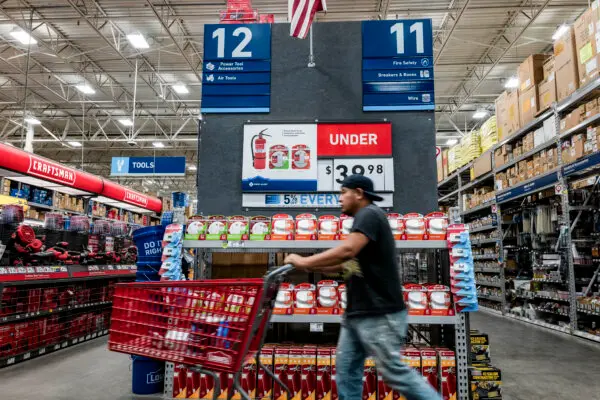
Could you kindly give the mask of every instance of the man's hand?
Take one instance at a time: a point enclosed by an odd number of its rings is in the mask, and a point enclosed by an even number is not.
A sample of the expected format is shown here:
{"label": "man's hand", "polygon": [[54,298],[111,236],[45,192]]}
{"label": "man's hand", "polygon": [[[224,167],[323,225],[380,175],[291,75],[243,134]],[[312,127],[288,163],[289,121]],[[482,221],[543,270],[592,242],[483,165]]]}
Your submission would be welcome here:
{"label": "man's hand", "polygon": [[296,269],[303,270],[307,270],[308,265],[307,265],[306,261],[306,257],[301,256],[297,254],[290,254],[286,256],[284,260],[284,264],[292,264]]}

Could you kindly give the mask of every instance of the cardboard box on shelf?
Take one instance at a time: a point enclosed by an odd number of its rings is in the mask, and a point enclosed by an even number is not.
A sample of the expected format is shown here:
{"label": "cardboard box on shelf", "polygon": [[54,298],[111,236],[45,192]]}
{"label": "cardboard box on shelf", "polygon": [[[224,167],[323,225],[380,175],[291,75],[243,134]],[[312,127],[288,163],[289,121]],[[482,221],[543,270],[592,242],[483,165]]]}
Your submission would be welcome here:
{"label": "cardboard box on shelf", "polygon": [[586,156],[593,153],[595,151],[595,147],[597,150],[596,141],[597,140],[590,141],[592,140],[586,140],[584,143],[584,156]]}
{"label": "cardboard box on shelf", "polygon": [[512,153],[512,157],[513,159],[519,157],[523,154],[523,147],[520,141],[518,144],[518,145],[515,146]]}
{"label": "cardboard box on shelf", "polygon": [[541,173],[548,171],[548,167],[546,157],[547,153],[546,150],[543,150],[538,153],[539,154],[540,170]]}
{"label": "cardboard box on shelf", "polygon": [[583,134],[577,134],[572,137],[571,142],[571,154],[570,156],[571,162],[575,161],[584,156],[584,143],[585,139]]}
{"label": "cardboard box on shelf", "polygon": [[523,153],[526,153],[530,151],[534,148],[534,137],[535,132],[529,132],[528,134],[524,136],[522,144],[523,149],[522,150]]}
{"label": "cardboard box on shelf", "polygon": [[573,27],[570,27],[565,33],[554,42],[554,60],[555,76],[557,88],[557,100],[560,101],[567,97],[579,88],[579,81],[577,55],[577,50],[575,40],[575,31]]}
{"label": "cardboard box on shelf", "polygon": [[518,68],[519,88],[520,92],[522,93],[535,86],[541,82],[544,78],[544,64],[549,56],[544,54],[533,54],[523,61]]}
{"label": "cardboard box on shelf", "polygon": [[481,176],[491,171],[492,170],[491,157],[491,151],[487,151],[481,155],[481,156],[474,160],[472,169],[473,171],[473,176],[476,178]]}
{"label": "cardboard box on shelf", "polygon": [[543,64],[543,80],[547,80],[550,78],[554,79],[555,65],[555,60],[554,55],[549,55],[551,56],[548,56]]}
{"label": "cardboard box on shelf", "polygon": [[563,164],[567,164],[571,162],[571,140],[567,140],[561,143],[561,160]]}
{"label": "cardboard box on shelf", "polygon": [[542,171],[541,160],[541,155],[538,153],[533,156],[533,160],[534,176],[535,176],[539,175]]}
{"label": "cardboard box on shelf", "polygon": [[551,107],[552,103],[557,102],[557,94],[556,81],[553,74],[550,78],[545,80],[538,85],[538,99],[540,112],[545,110]]}
{"label": "cardboard box on shelf", "polygon": [[496,174],[496,178],[495,185],[496,190],[502,190],[508,187],[508,181],[506,173],[503,172],[501,173]]}
{"label": "cardboard box on shelf", "polygon": [[543,127],[538,129],[533,132],[533,148],[537,147],[541,145],[546,141],[545,136],[544,128]]}
{"label": "cardboard box on shelf", "polygon": [[535,119],[535,117],[539,110],[539,104],[537,100],[538,97],[537,92],[537,86],[532,86],[527,89],[519,93],[519,104],[520,122],[520,126],[523,127]]}
{"label": "cardboard box on shelf", "polygon": [[443,170],[443,155],[441,151],[440,153],[436,158],[437,173],[438,181],[439,182],[443,180],[445,178]]}
{"label": "cardboard box on shelf", "polygon": [[578,71],[580,86],[583,86],[595,78],[598,74],[598,49],[595,38],[597,19],[595,10],[588,8],[575,22],[574,26],[578,65]]}
{"label": "cardboard box on shelf", "polygon": [[494,164],[496,168],[498,168],[505,164],[504,157],[504,155],[502,151],[502,147],[495,149],[494,152]]}
{"label": "cardboard box on shelf", "polygon": [[514,133],[521,128],[520,108],[519,101],[519,93],[515,90],[516,91],[507,92],[506,107],[506,120],[505,125],[504,138],[510,137]]}
{"label": "cardboard box on shelf", "polygon": [[497,122],[497,127],[498,139],[502,140],[507,137],[507,133],[508,115],[508,111],[507,107],[508,103],[508,92],[504,91],[495,101],[495,107]]}
{"label": "cardboard box on shelf", "polygon": [[594,116],[599,113],[598,112],[598,103],[597,98],[585,103],[585,112],[584,119],[587,119]]}
{"label": "cardboard box on shelf", "polygon": [[448,169],[448,149],[444,149],[443,151],[442,149],[442,153],[443,161],[442,159],[443,165],[443,174],[445,178],[448,177],[449,174]]}
{"label": "cardboard box on shelf", "polygon": [[550,117],[543,122],[544,140],[544,142],[551,140],[556,134],[556,118],[553,114]]}
{"label": "cardboard box on shelf", "polygon": [[527,161],[526,174],[528,180],[534,176],[534,165],[533,160],[529,160],[531,161]]}

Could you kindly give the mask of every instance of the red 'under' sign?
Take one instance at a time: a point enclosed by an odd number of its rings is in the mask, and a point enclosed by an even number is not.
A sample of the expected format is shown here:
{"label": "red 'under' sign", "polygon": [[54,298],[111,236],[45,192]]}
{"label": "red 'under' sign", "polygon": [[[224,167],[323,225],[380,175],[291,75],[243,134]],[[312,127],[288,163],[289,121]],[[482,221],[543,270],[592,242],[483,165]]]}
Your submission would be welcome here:
{"label": "red 'under' sign", "polygon": [[352,123],[344,123],[342,124],[317,124],[318,150],[317,158],[329,157],[348,156],[391,156],[392,152],[391,131],[391,123],[374,123],[370,124]]}

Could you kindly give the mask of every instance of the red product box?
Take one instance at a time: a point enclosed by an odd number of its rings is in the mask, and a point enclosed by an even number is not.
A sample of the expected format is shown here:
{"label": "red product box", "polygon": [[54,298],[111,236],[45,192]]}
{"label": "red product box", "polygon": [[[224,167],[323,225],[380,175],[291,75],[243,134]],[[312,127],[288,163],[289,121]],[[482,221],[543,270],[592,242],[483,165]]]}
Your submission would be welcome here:
{"label": "red product box", "polygon": [[465,224],[453,224],[448,226],[447,231],[447,238],[448,248],[452,248],[455,243],[458,243],[458,238],[462,232],[465,232],[469,230],[468,226]]}
{"label": "red product box", "polygon": [[204,399],[213,399],[213,394],[215,389],[214,384],[214,380],[212,376],[203,373],[199,375],[200,380],[199,384],[199,388],[196,392],[192,394],[191,398]]}
{"label": "red product box", "polygon": [[301,400],[316,400],[317,358],[317,346],[306,345],[303,349],[301,379]]}
{"label": "red product box", "polygon": [[[256,352],[251,352],[246,358],[244,363],[242,367],[242,371],[240,379],[240,384],[242,389],[248,394],[251,399],[255,399],[257,391],[257,364],[256,359],[257,355]],[[236,390],[233,395],[232,400],[241,400],[242,398],[241,394]]]}
{"label": "red product box", "polygon": [[272,313],[278,315],[290,315],[293,313],[294,297],[294,285],[289,283],[282,283],[279,288],[274,306]]}
{"label": "red product box", "polygon": [[424,240],[426,232],[426,226],[425,219],[422,214],[416,213],[409,213],[404,215],[404,234],[402,238],[406,240]]}
{"label": "red product box", "polygon": [[[256,398],[260,400],[271,400],[272,388],[273,382],[271,377],[261,368],[258,371],[258,385],[257,387]],[[273,372],[274,356],[274,347],[270,345],[265,345],[261,350],[259,357],[261,364]]]}
{"label": "red product box", "polygon": [[387,219],[393,234],[395,240],[403,240],[405,231],[404,226],[404,222],[402,214],[394,213],[387,213]]}
{"label": "red product box", "polygon": [[331,400],[337,400],[339,397],[337,389],[336,376],[336,349],[335,347],[330,349],[331,357]]}
{"label": "red product box", "polygon": [[312,214],[298,214],[295,220],[296,224],[295,231],[295,240],[317,240],[318,225],[318,221],[316,216]]}
{"label": "red product box", "polygon": [[9,324],[5,325],[0,325],[0,357],[6,357],[15,354],[17,346],[15,329],[13,324]]}
{"label": "red product box", "polygon": [[302,347],[293,346],[289,348],[289,353],[287,375],[287,379],[288,387],[292,394],[292,400],[301,400],[302,396],[302,377],[303,357],[304,353]]}
{"label": "red product box", "polygon": [[[274,372],[280,381],[291,389],[291,382],[288,381],[288,368],[290,348],[282,346],[278,346],[275,350],[274,359]],[[276,382],[274,382],[273,389],[273,393],[272,400],[288,400],[287,395],[280,385]]]}
{"label": "red product box", "polygon": [[405,304],[407,305],[410,315],[429,315],[429,308],[428,291],[426,286],[419,284],[408,283],[403,285],[403,293]]}
{"label": "red product box", "polygon": [[176,365],[175,368],[173,380],[173,391],[172,398],[187,398],[186,388],[187,382],[187,370],[185,366],[181,365]]}
{"label": "red product box", "polygon": [[377,372],[375,367],[375,363],[374,359],[369,357],[365,361],[364,367],[363,382],[363,389],[362,400],[376,400],[377,396]]}
{"label": "red product box", "polygon": [[228,398],[229,393],[229,389],[233,390],[233,375],[228,373],[222,372],[221,373],[217,373],[219,374],[220,388],[220,393],[218,397],[219,400],[227,400]]}
{"label": "red product box", "polygon": [[397,399],[401,396],[384,382],[383,378],[380,372],[378,370],[378,399],[381,400],[392,400]]}
{"label": "red product box", "polygon": [[450,292],[450,288],[448,286],[436,284],[427,285],[430,315],[437,316],[441,316],[454,315],[454,311],[452,305],[452,296]]}
{"label": "red product box", "polygon": [[440,390],[443,400],[452,400],[457,398],[457,387],[456,364],[455,352],[447,349],[437,349],[440,381]]}
{"label": "red product box", "polygon": [[439,386],[438,379],[438,358],[437,354],[435,350],[430,348],[424,348],[420,350],[421,352],[421,357],[422,375],[437,391]]}
{"label": "red product box", "polygon": [[45,288],[42,292],[42,301],[41,308],[44,310],[48,310],[52,309],[57,308],[58,304],[57,303],[58,289],[56,288]]}
{"label": "red product box", "polygon": [[[402,362],[416,370],[418,374],[422,374],[421,359],[421,354],[419,350],[410,346],[402,351]],[[398,398],[401,400],[407,400],[404,396],[400,394]]]}
{"label": "red product box", "polygon": [[433,212],[426,215],[425,217],[427,233],[426,234],[425,239],[430,240],[446,240],[447,236],[448,218],[446,214],[441,212]]}
{"label": "red product box", "polygon": [[30,344],[32,337],[32,329],[30,326],[30,322],[23,322],[21,323],[14,324],[15,340],[15,354],[17,354],[31,349]]}
{"label": "red product box", "polygon": [[316,387],[314,399],[317,400],[332,400],[332,380],[331,357],[331,348],[323,347],[317,348],[316,367]]}
{"label": "red product box", "polygon": [[40,310],[42,289],[41,291],[40,287],[35,289],[29,289],[28,292],[28,297],[27,312],[36,312]]}
{"label": "red product box", "polygon": [[317,308],[316,287],[314,284],[306,283],[302,283],[294,286],[294,308],[293,313],[306,315],[307,314],[316,314]]}

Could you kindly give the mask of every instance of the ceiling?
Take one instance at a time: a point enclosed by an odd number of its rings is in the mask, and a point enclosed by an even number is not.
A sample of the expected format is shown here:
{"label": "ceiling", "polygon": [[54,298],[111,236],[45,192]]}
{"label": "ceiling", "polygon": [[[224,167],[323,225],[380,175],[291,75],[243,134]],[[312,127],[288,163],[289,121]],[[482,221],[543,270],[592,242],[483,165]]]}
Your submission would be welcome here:
{"label": "ceiling", "polygon": [[[111,156],[185,155],[190,164],[195,164],[200,98],[203,24],[218,22],[219,11],[225,10],[225,1],[161,0],[0,0],[0,140],[22,148],[26,133],[23,116],[32,115],[43,123],[34,127],[34,152],[99,175],[109,176]],[[428,18],[433,19],[436,87],[436,121],[438,144],[444,145],[449,138],[458,138],[478,124],[471,116],[479,107],[493,112],[494,99],[502,92],[505,80],[514,74],[518,65],[527,55],[552,50],[551,36],[559,25],[573,22],[589,4],[586,0],[374,0],[328,0],[328,13],[317,16],[319,22],[373,19]],[[195,188],[195,172],[183,179],[119,180],[141,190],[155,192],[159,189]],[[253,6],[262,14],[274,14],[276,23],[287,21],[287,0],[253,0]],[[150,44],[149,49],[135,49],[125,36],[132,33],[142,33]],[[30,33],[37,43],[29,46],[22,44],[10,34],[19,28]],[[189,94],[178,94],[172,87],[177,84],[186,84]],[[76,85],[88,85],[95,93],[85,94],[76,89]],[[127,118],[136,122],[133,127],[126,127],[118,121]],[[67,142],[83,142],[83,147],[74,147]],[[153,142],[164,143],[165,148],[154,148]]]}

